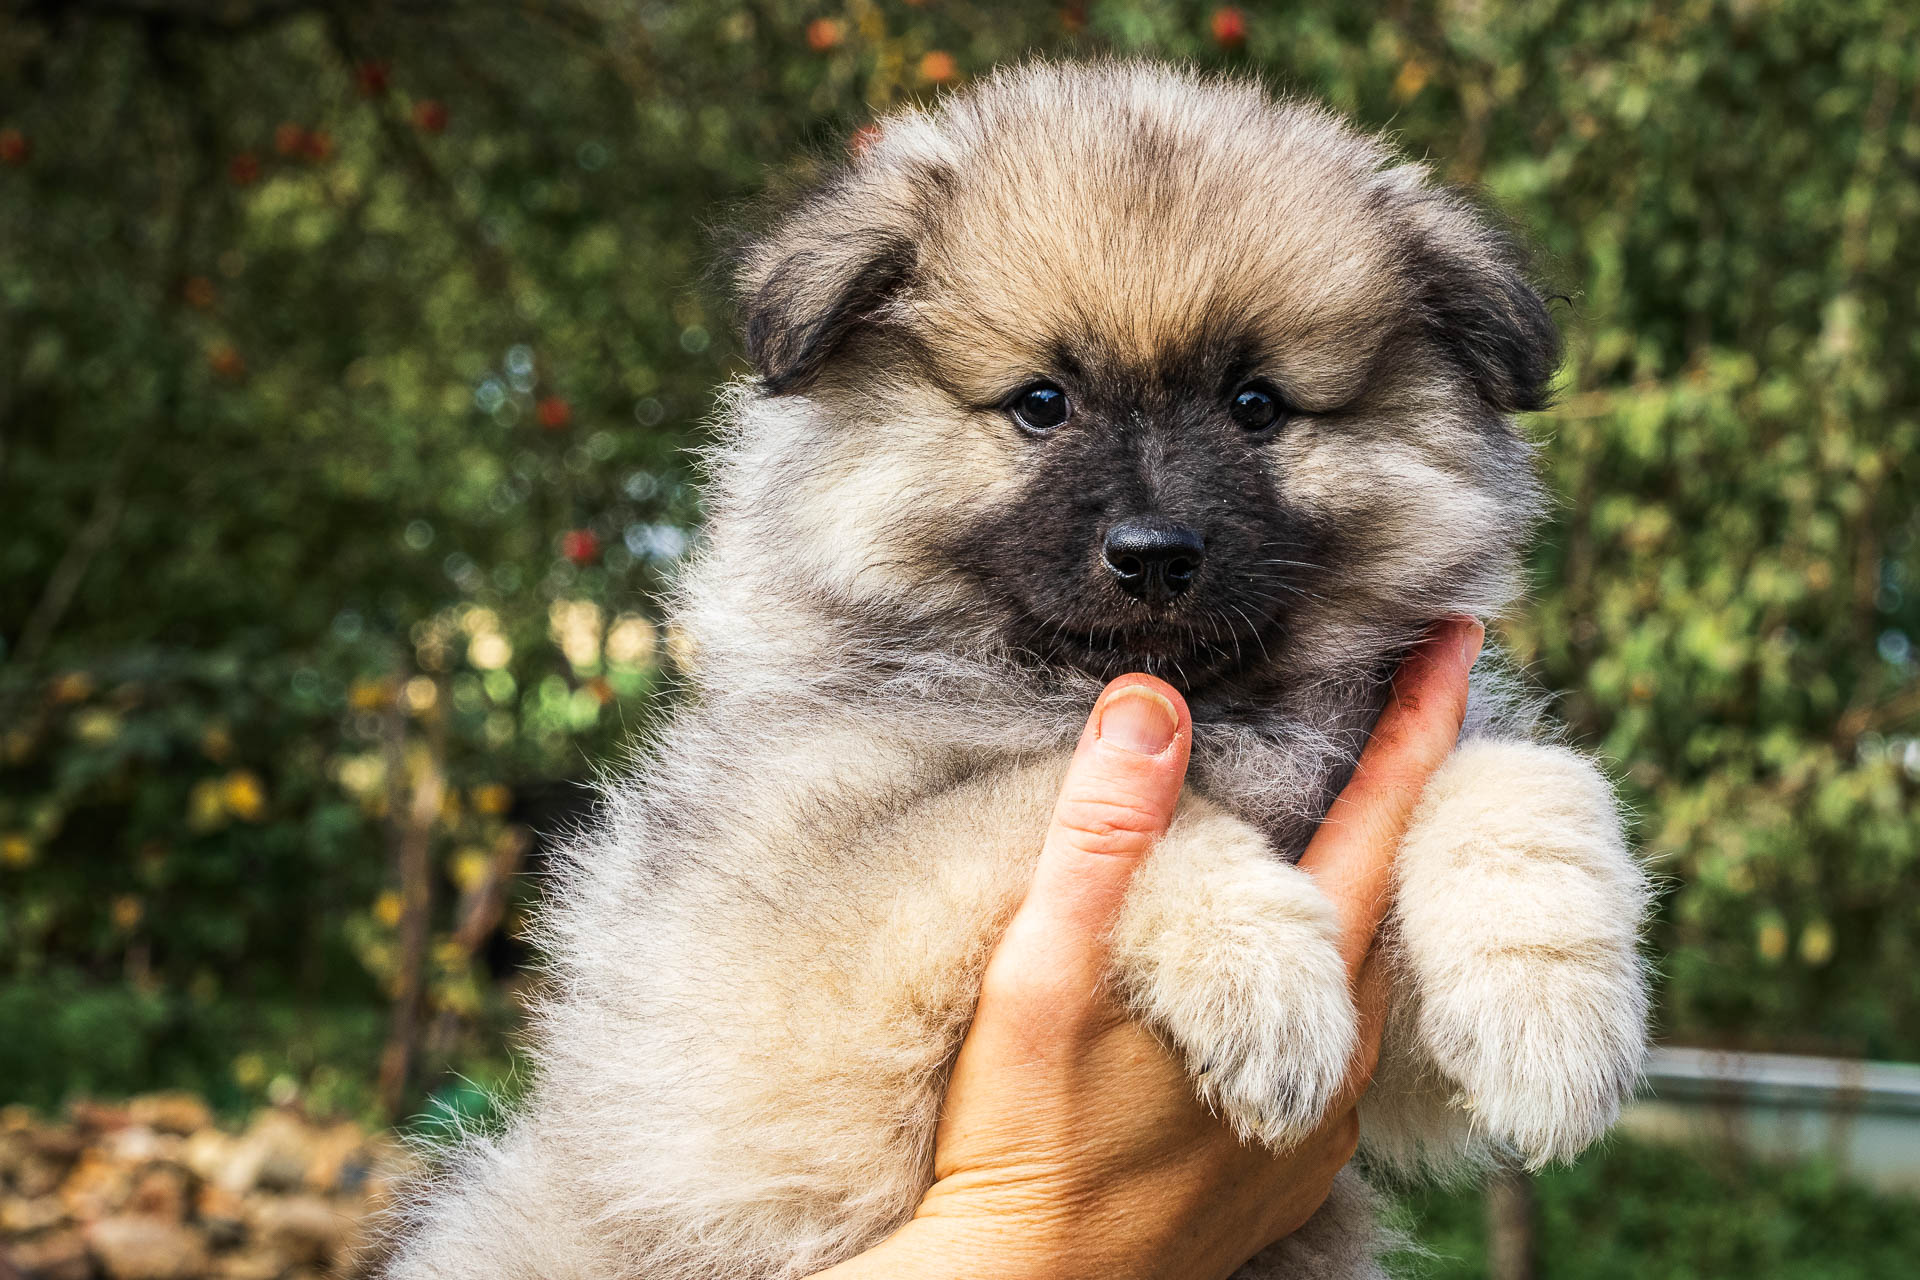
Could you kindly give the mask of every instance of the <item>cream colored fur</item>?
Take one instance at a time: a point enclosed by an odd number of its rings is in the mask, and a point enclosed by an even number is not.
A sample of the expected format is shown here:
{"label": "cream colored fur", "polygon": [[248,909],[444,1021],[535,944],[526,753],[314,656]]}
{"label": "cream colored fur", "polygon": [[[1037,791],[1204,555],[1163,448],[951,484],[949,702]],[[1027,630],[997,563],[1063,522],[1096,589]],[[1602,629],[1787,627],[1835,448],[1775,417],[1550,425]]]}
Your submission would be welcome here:
{"label": "cream colored fur", "polygon": [[1638,1076],[1647,1010],[1646,987],[1635,943],[1650,895],[1647,879],[1624,845],[1609,785],[1590,761],[1563,747],[1480,740],[1461,747],[1429,784],[1399,856],[1392,942],[1399,967],[1392,1037],[1419,1050],[1385,1060],[1380,1087],[1363,1113],[1369,1150],[1406,1168],[1426,1160],[1443,1166],[1494,1143],[1516,1152],[1532,1167],[1575,1156],[1604,1133]]}
{"label": "cream colored fur", "polygon": [[[767,867],[766,836],[787,827],[797,795],[852,764],[884,772],[889,746],[822,733],[778,767],[760,751],[744,751],[742,765],[761,771],[763,802],[744,794],[739,827],[693,893],[687,928],[665,932],[644,868],[629,861],[582,868],[554,945],[568,949],[564,998],[544,1012],[542,1079],[532,1107],[500,1140],[474,1139],[392,1274],[399,1276],[804,1276],[878,1238],[905,1216],[930,1178],[930,1139],[946,1065],[963,1031],[989,947],[1021,894],[1063,770],[1064,757],[977,776],[903,811],[879,814],[841,847],[792,850]],[[1645,1000],[1634,944],[1646,883],[1622,845],[1608,789],[1589,764],[1559,747],[1470,741],[1433,781],[1402,851],[1393,925],[1400,956],[1395,1017],[1376,1086],[1362,1109],[1366,1151],[1403,1164],[1446,1165],[1506,1148],[1535,1162],[1572,1155],[1606,1128],[1637,1070]],[[1242,1131],[1279,1147],[1313,1125],[1343,1074],[1354,1034],[1343,965],[1334,949],[1330,907],[1301,870],[1272,860],[1257,832],[1192,796],[1140,875],[1115,933],[1116,984],[1189,1057],[1200,1092]],[[1338,1233],[1326,1225],[1277,1254],[1345,1255],[1339,1271],[1248,1270],[1246,1276],[1369,1276],[1376,1232]],[[859,870],[859,895],[810,895],[789,880],[825,874],[828,863]],[[766,916],[756,903],[811,903],[819,915]]]}
{"label": "cream colored fur", "polygon": [[[1355,1044],[1355,1019],[1328,903],[1294,861],[1357,756],[1384,696],[1384,674],[1429,618],[1501,608],[1538,499],[1506,408],[1537,394],[1502,316],[1522,286],[1465,206],[1324,112],[1162,67],[1036,65],[1003,74],[935,111],[894,117],[872,154],[750,254],[744,274],[761,377],[733,388],[712,465],[709,531],[672,608],[695,653],[681,708],[563,859],[539,931],[551,978],[529,1041],[534,1083],[515,1114],[450,1150],[400,1222],[386,1274],[397,1280],[797,1280],[867,1247],[905,1221],[932,1178],[932,1140],[949,1064],[967,1027],[985,962],[1027,883],[1072,746],[1103,680],[1006,637],[1026,616],[949,556],[955,533],[994,524],[1015,552],[1031,517],[1078,494],[1034,491],[1046,452],[991,403],[1053,358],[1033,299],[1060,269],[1082,349],[1119,360],[1185,360],[1180,343],[1252,315],[1251,351],[1314,403],[1255,456],[1289,506],[1272,517],[1339,533],[1314,565],[1247,605],[1283,621],[1264,627],[1237,607],[1209,635],[1238,665],[1190,694],[1196,726],[1190,782],[1173,824],[1135,881],[1113,936],[1113,987],[1188,1063],[1198,1093],[1247,1139],[1283,1148],[1322,1117]],[[1648,898],[1605,781],[1589,761],[1539,738],[1524,700],[1482,660],[1461,746],[1428,787],[1400,856],[1388,931],[1394,998],[1377,1081],[1362,1108],[1363,1154],[1400,1173],[1459,1170],[1505,1152],[1534,1163],[1570,1157],[1606,1129],[1639,1069],[1647,999],[1635,942]],[[1239,1273],[1250,1280],[1357,1280],[1382,1274],[1375,1197],[1352,1171],[1312,1222]],[[1144,408],[1114,439],[1141,441],[1144,472],[1194,461],[1186,436],[1152,435]]]}
{"label": "cream colored fur", "polygon": [[1262,834],[1198,796],[1188,795],[1131,889],[1113,938],[1115,975],[1135,1008],[1185,1052],[1200,1095],[1249,1139],[1284,1148],[1318,1124],[1346,1075],[1357,1034],[1331,906],[1305,871],[1274,859]]}

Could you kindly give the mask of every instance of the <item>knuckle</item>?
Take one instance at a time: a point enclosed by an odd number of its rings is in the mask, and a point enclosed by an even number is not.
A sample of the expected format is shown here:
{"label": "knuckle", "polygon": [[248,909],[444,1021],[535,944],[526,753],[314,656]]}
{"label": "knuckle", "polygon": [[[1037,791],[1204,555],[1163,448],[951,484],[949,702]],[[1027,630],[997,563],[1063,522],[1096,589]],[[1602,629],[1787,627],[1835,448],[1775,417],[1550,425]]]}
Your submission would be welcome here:
{"label": "knuckle", "polygon": [[1336,1121],[1332,1138],[1332,1149],[1340,1167],[1344,1167],[1354,1156],[1358,1148],[1361,1129],[1357,1110],[1349,1109]]}
{"label": "knuckle", "polygon": [[1054,998],[1054,993],[1046,989],[1045,984],[1025,979],[1004,979],[984,984],[977,1005],[977,1011],[997,1011],[1003,1016],[1022,1022],[1030,1022],[1034,1011],[1045,1008]]}
{"label": "knuckle", "polygon": [[996,963],[990,964],[983,978],[979,998],[979,1005],[1011,1009],[1025,1009],[1053,998],[1055,985],[1050,976],[1039,966],[1031,964],[1007,963],[996,957]]}
{"label": "knuckle", "polygon": [[1034,1028],[1046,1028],[1051,1034],[1073,1036],[1084,1019],[1091,983],[1078,982],[1064,965],[991,965],[982,985],[978,1008],[993,1011],[1017,1025]]}
{"label": "knuckle", "polygon": [[1122,797],[1099,798],[1069,795],[1063,796],[1056,810],[1054,824],[1056,832],[1075,848],[1091,853],[1118,854],[1136,854],[1145,851],[1164,828],[1166,818],[1148,805]]}

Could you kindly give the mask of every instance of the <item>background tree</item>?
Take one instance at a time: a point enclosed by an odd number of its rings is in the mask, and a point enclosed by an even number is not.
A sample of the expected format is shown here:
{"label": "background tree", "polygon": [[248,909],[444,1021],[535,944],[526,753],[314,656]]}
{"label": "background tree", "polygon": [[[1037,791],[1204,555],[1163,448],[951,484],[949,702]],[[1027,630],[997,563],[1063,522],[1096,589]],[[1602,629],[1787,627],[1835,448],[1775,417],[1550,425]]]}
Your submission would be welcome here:
{"label": "background tree", "polygon": [[1900,0],[1313,4],[1241,9],[1135,0],[1047,7],[987,3],[298,0],[49,0],[0,7],[0,1069],[0,1102],[188,1083],[232,1107],[268,1094],[399,1115],[503,1077],[530,837],[580,803],[575,782],[618,762],[669,693],[674,652],[653,601],[699,525],[689,462],[717,383],[740,373],[709,232],[770,186],[834,162],[876,112],[1032,51],[1176,55],[1314,93],[1494,197],[1538,243],[1574,346],[1560,406],[1533,423],[1561,505],[1507,640],[1625,780],[1645,839],[1672,880],[1659,930],[1665,1032],[1689,1040],[1920,1056],[1920,737],[1920,476],[1920,200],[1920,31]]}

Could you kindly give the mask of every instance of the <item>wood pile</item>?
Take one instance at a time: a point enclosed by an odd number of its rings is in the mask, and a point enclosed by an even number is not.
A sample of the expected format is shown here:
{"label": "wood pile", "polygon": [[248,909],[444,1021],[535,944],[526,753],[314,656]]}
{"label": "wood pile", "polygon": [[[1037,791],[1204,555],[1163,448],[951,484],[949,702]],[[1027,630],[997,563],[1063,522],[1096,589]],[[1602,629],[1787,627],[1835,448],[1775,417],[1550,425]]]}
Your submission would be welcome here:
{"label": "wood pile", "polygon": [[339,1280],[356,1275],[378,1228],[377,1217],[413,1165],[399,1145],[347,1122],[319,1123],[290,1108],[264,1109],[239,1133],[220,1127],[204,1102],[187,1094],[155,1094],[116,1105],[76,1103],[59,1123],[40,1120],[22,1108],[0,1109],[0,1280]]}

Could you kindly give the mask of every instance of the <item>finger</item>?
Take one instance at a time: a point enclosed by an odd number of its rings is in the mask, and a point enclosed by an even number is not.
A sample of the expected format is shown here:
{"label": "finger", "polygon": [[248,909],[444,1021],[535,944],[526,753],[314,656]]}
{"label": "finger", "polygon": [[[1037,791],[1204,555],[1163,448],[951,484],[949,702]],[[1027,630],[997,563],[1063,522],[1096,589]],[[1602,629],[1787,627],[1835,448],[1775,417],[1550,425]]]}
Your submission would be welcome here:
{"label": "finger", "polygon": [[1180,694],[1165,683],[1145,675],[1129,675],[1110,683],[1095,705],[1062,788],[1029,892],[1002,947],[1031,948],[1026,960],[1060,966],[1067,973],[1099,972],[1099,953],[1135,870],[1169,824],[1186,772],[1192,736],[1190,713]]}
{"label": "finger", "polygon": [[1355,982],[1355,996],[1358,1026],[1358,1040],[1342,1090],[1333,1106],[1334,1111],[1356,1106],[1370,1085],[1378,1063],[1388,1007],[1387,965],[1379,948],[1374,948],[1365,958]]}
{"label": "finger", "polygon": [[1446,619],[1407,657],[1394,677],[1391,694],[1348,785],[1331,808],[1301,860],[1333,902],[1340,922],[1341,950],[1356,979],[1389,900],[1394,855],[1426,781],[1453,749],[1464,719],[1468,693],[1468,673],[1483,644],[1484,628],[1471,618]]}

